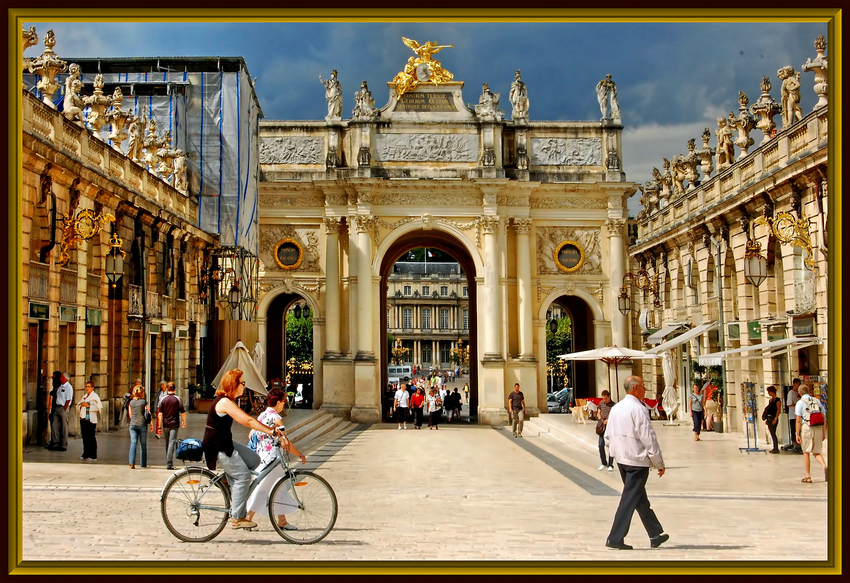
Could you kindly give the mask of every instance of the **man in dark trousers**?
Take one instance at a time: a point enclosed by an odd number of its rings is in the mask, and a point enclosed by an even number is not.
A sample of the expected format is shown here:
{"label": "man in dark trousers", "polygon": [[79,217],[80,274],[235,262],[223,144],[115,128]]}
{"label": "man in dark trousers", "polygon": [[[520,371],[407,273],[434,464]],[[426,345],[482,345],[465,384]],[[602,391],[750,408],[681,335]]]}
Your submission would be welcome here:
{"label": "man in dark trousers", "polygon": [[651,425],[649,411],[643,403],[645,392],[643,380],[636,376],[629,376],[625,382],[626,397],[610,410],[604,436],[612,457],[616,460],[624,487],[612,527],[606,542],[606,547],[625,550],[634,548],[623,541],[628,533],[633,515],[636,509],[650,539],[651,547],[656,548],[669,539],[651,507],[645,489],[650,467],[657,467],[659,478],[665,474],[665,467],[655,432]]}
{"label": "man in dark trousers", "polygon": [[180,427],[186,428],[186,413],[180,398],[175,395],[176,387],[174,382],[168,382],[166,386],[166,395],[159,403],[157,410],[157,417],[159,426],[163,429],[164,436],[166,441],[166,469],[174,469],[173,464],[173,458],[175,451],[178,432]]}

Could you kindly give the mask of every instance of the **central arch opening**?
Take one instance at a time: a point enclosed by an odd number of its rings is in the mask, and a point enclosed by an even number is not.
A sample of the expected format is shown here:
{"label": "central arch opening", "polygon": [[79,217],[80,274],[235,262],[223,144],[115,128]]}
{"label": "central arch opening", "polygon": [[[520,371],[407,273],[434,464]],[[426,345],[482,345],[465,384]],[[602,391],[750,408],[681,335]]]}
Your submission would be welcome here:
{"label": "central arch opening", "polygon": [[[410,367],[411,378],[426,376],[432,371],[449,376],[451,387],[458,387],[460,392],[466,383],[469,387],[469,400],[464,399],[463,412],[476,420],[478,407],[477,334],[477,297],[475,281],[476,275],[474,262],[463,245],[450,235],[440,232],[418,230],[404,234],[389,247],[381,263],[380,296],[382,419],[387,422],[388,390],[390,365],[394,368],[394,377],[402,380],[407,374],[399,375],[398,370],[406,370],[405,365]],[[453,274],[451,267],[435,267],[447,263],[447,258],[460,267]],[[431,270],[423,268],[427,261],[431,263]],[[418,369],[416,374],[411,373],[414,366]],[[458,367],[462,377],[457,378]]]}

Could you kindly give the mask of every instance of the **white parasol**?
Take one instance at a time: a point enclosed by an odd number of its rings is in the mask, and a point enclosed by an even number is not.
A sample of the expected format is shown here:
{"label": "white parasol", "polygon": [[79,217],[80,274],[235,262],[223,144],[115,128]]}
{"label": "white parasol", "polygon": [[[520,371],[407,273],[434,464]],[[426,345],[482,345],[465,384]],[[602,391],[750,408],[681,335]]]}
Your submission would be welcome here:
{"label": "white parasol", "polygon": [[241,341],[237,341],[212,383],[214,387],[218,388],[225,373],[230,370],[235,369],[239,369],[243,371],[242,380],[246,382],[246,387],[262,395],[268,395],[267,384],[261,373],[255,365],[252,355],[246,347]]}
{"label": "white parasol", "polygon": [[619,400],[619,392],[618,365],[623,361],[635,359],[652,359],[657,358],[657,355],[648,353],[642,351],[618,347],[615,345],[610,347],[606,347],[583,351],[569,354],[559,355],[558,358],[566,360],[600,360],[604,362],[608,365],[609,389],[610,391],[610,365],[614,363],[615,367],[616,400]]}
{"label": "white parasol", "polygon": [[662,352],[662,366],[665,385],[662,398],[663,407],[667,415],[669,424],[673,424],[672,417],[677,411],[680,406],[676,385],[676,368],[674,359],[671,351],[667,350]]}

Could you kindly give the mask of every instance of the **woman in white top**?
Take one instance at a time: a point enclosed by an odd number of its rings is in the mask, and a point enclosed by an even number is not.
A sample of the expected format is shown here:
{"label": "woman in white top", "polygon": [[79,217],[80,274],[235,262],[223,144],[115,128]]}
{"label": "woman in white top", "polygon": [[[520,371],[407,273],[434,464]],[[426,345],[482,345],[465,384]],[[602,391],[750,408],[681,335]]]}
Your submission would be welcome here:
{"label": "woman in white top", "polygon": [[102,406],[100,398],[94,391],[94,385],[92,381],[85,382],[85,393],[77,404],[80,414],[80,425],[83,443],[83,450],[80,461],[97,461],[96,425],[98,420],[98,414],[102,411]]}
{"label": "woman in white top", "polygon": [[[268,506],[268,499],[271,488],[284,474],[283,466],[278,465],[263,478],[262,482],[257,485],[251,494],[247,502],[247,520],[252,521],[256,512],[265,511]],[[267,394],[267,409],[258,416],[258,421],[268,426],[283,427],[283,422],[281,414],[286,405],[286,392],[281,388],[274,388]],[[275,462],[277,458],[274,449],[274,437],[252,429],[249,439],[248,447],[256,452],[261,457],[261,464],[256,471],[260,471],[268,465]],[[298,456],[304,464],[307,459],[285,436],[283,443],[286,450],[292,454]],[[278,526],[286,530],[296,530],[295,526],[287,523],[285,513],[277,516]],[[291,504],[294,508],[297,504],[290,497]]]}
{"label": "woman in white top", "polygon": [[432,388],[426,400],[427,411],[430,415],[429,424],[429,429],[438,429],[442,411],[442,401],[434,388]]}

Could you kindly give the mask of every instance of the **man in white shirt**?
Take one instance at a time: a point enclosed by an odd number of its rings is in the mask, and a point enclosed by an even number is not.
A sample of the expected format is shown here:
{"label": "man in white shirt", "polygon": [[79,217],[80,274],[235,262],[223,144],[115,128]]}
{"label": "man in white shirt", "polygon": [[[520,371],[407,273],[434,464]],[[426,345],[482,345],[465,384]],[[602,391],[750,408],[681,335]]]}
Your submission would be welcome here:
{"label": "man in white shirt", "polygon": [[47,448],[53,451],[67,451],[68,435],[68,413],[70,405],[73,399],[73,388],[69,381],[70,375],[66,372],[62,372],[60,379],[61,385],[58,387],[52,413],[51,424],[51,445]]}
{"label": "man in white shirt", "polygon": [[804,464],[805,476],[802,480],[803,484],[812,482],[810,470],[810,454],[814,456],[817,462],[823,467],[825,480],[827,480],[827,466],[822,454],[822,443],[826,429],[826,419],[822,425],[811,425],[810,411],[822,411],[822,407],[817,404],[811,394],[811,389],[808,385],[804,385],[799,388],[800,398],[796,406],[796,442],[801,449],[804,457]]}
{"label": "man in white shirt", "polygon": [[406,430],[406,421],[409,409],[409,394],[406,389],[406,385],[400,385],[394,396],[394,411],[399,430],[404,429]]}
{"label": "man in white shirt", "polygon": [[626,396],[612,408],[609,414],[604,437],[612,457],[616,460],[624,487],[612,527],[606,542],[606,547],[626,550],[634,548],[623,541],[628,533],[633,515],[636,509],[650,539],[651,547],[656,548],[669,539],[651,507],[645,489],[650,467],[657,467],[659,478],[665,474],[665,466],[654,430],[651,425],[649,411],[644,404],[645,388],[641,377],[631,376],[624,381]]}

